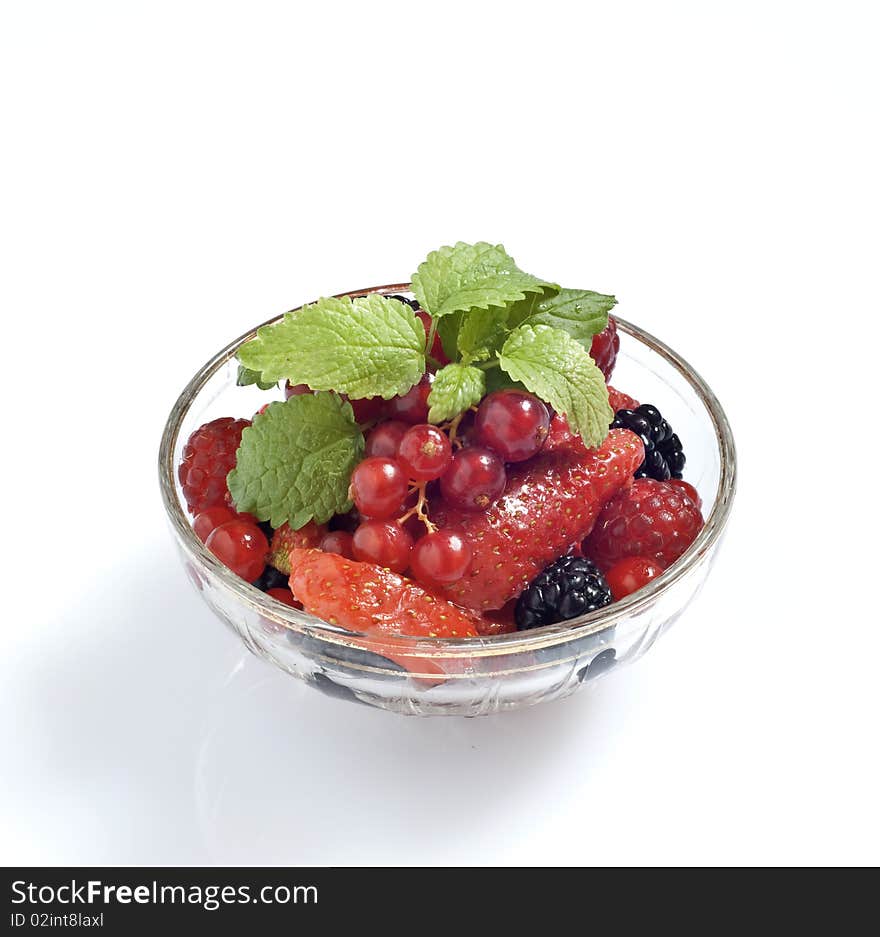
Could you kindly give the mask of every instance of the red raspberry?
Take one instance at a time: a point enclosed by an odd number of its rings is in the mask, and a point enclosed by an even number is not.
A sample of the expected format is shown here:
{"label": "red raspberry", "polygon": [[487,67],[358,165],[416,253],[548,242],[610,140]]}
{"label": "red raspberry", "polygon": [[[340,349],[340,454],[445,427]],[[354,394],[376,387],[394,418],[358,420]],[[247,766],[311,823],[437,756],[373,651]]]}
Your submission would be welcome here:
{"label": "red raspberry", "polygon": [[614,368],[620,344],[620,340],[617,331],[616,320],[609,315],[607,325],[604,330],[593,337],[590,352],[591,356],[604,375],[607,383]]}
{"label": "red raspberry", "polygon": [[606,574],[606,580],[611,590],[615,602],[640,589],[663,572],[663,567],[654,560],[639,556],[629,556],[617,562]]}
{"label": "red raspberry", "polygon": [[688,496],[698,509],[702,509],[702,501],[699,494],[693,485],[681,479],[669,479],[666,483],[671,486],[679,488],[682,492]]}
{"label": "red raspberry", "polygon": [[639,556],[654,560],[666,568],[681,556],[694,540],[703,526],[703,520],[699,510],[680,488],[649,478],[640,478],[621,491],[605,506],[592,531],[583,544],[584,552],[605,571],[626,556]]}
{"label": "red raspberry", "polygon": [[240,443],[242,430],[251,425],[249,420],[235,419],[226,416],[204,424],[191,434],[183,449],[182,460],[178,470],[178,476],[190,513],[197,514],[210,507],[226,503],[229,495],[226,480],[227,473],[235,466],[236,451]]}

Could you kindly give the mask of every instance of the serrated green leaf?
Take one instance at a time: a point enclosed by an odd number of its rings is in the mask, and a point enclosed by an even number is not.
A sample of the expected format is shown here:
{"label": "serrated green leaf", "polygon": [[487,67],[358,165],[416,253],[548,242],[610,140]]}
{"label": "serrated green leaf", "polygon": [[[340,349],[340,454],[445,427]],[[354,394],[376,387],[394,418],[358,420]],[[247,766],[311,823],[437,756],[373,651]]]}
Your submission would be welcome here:
{"label": "serrated green leaf", "polygon": [[376,294],[355,298],[325,298],[286,315],[278,322],[259,329],[256,337],[241,347],[238,358],[245,367],[260,372],[264,381],[289,380],[291,384],[306,384],[314,390],[332,390],[355,399],[376,396],[386,399],[406,393],[419,379],[425,370],[425,335],[423,327],[408,304]]}
{"label": "serrated green leaf", "polygon": [[493,307],[488,309],[473,309],[463,314],[457,337],[457,346],[463,360],[467,363],[481,361],[486,361],[495,356],[507,333],[507,307]]}
{"label": "serrated green leaf", "polygon": [[458,242],[454,247],[447,246],[431,252],[412,277],[412,289],[422,308],[437,319],[459,311],[505,305],[523,299],[529,293],[558,288],[554,285],[526,273],[519,269],[501,245],[494,245],[484,242],[473,244]]}
{"label": "serrated green leaf", "polygon": [[430,407],[428,418],[431,423],[439,423],[453,418],[481,400],[485,392],[485,372],[479,368],[457,363],[451,363],[438,371],[428,397],[428,403]]}
{"label": "serrated green leaf", "polygon": [[500,365],[513,379],[521,381],[530,391],[548,403],[558,412],[565,415],[570,427],[581,436],[587,447],[599,446],[606,436],[614,415],[609,404],[607,389],[602,373],[584,347],[566,332],[546,325],[525,324],[514,330],[506,340],[499,356]]}
{"label": "serrated green leaf", "polygon": [[351,405],[330,392],[295,396],[284,402],[272,402],[264,413],[255,415],[251,426],[244,429],[236,458],[236,465],[227,476],[228,487],[237,508],[277,527],[287,521],[294,530],[311,520],[321,523],[351,507],[348,494],[351,472],[362,456],[364,445],[363,435],[355,422]]}
{"label": "serrated green leaf", "polygon": [[607,324],[608,314],[616,303],[615,297],[586,290],[563,289],[554,295],[549,296],[533,295],[517,303],[510,309],[509,326],[514,327],[524,324],[545,325],[564,330],[574,338],[583,341],[602,331]]}
{"label": "serrated green leaf", "polygon": [[459,356],[457,341],[458,334],[464,314],[463,312],[456,312],[440,318],[437,322],[437,333],[439,334],[443,348],[447,358],[451,361],[457,360]]}
{"label": "serrated green leaf", "polygon": [[239,364],[236,382],[237,386],[242,386],[257,385],[260,390],[268,390],[277,386],[277,382],[264,382],[261,378],[261,372],[251,370]]}
{"label": "serrated green leaf", "polygon": [[499,367],[489,369],[484,372],[486,376],[486,394],[492,393],[499,390],[508,389],[512,388],[528,392],[528,389],[520,382],[515,380],[508,374]]}

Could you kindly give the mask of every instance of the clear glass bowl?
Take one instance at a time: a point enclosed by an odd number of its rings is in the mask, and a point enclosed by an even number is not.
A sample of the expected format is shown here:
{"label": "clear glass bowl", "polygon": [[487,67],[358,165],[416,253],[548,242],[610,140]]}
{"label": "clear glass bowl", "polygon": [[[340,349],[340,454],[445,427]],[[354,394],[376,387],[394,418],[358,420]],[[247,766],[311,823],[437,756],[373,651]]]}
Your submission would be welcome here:
{"label": "clear glass bowl", "polygon": [[[280,388],[270,393],[236,386],[236,351],[256,333],[252,329],[215,355],[190,381],[171,411],[161,441],[159,467],[162,496],[181,558],[203,599],[251,651],[329,695],[404,714],[483,715],[565,697],[621,665],[639,658],[677,619],[701,588],[721,541],[735,491],[735,449],[727,419],[712,391],[689,364],[656,338],[618,318],[621,345],[612,383],[621,390],[658,406],[684,441],[687,457],[686,478],[700,491],[706,525],[688,551],[668,570],[642,590],[602,610],[565,623],[508,635],[463,639],[365,638],[275,601],[226,569],[195,536],[176,475],[183,445],[194,428],[220,416],[248,417],[266,401],[284,396]],[[410,284],[397,284],[340,294],[407,293]]]}

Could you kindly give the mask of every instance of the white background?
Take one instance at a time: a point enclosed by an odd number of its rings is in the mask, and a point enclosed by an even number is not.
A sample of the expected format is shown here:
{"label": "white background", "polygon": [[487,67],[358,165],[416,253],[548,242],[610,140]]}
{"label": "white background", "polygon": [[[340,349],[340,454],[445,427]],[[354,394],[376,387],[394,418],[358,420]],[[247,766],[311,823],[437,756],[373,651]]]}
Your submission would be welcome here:
{"label": "white background", "polygon": [[[5,3],[0,21],[0,260],[4,340],[3,570],[6,600],[0,624],[0,863],[877,863],[878,845],[877,391],[878,239],[877,53],[871,3],[404,3]],[[406,278],[429,249],[456,240],[501,240],[528,271],[618,295],[621,314],[665,339],[701,371],[726,407],[740,448],[741,485],[726,543],[702,596],[645,659],[570,701],[479,720],[401,718],[327,699],[246,654],[195,595],[176,559],[159,500],[154,460],[165,415],[188,378],[212,353],[252,324],[320,294]]]}

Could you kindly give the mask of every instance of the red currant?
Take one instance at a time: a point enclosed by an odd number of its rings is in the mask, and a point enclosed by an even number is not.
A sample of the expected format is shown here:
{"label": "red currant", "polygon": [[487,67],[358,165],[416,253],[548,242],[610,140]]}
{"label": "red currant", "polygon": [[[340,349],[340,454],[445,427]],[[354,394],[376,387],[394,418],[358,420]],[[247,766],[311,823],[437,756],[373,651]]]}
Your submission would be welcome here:
{"label": "red currant", "polygon": [[541,449],[549,433],[550,415],[546,405],[535,396],[516,389],[506,389],[488,394],[480,404],[476,415],[475,430],[478,441],[498,453],[505,462],[518,462],[530,458]]}
{"label": "red currant", "polygon": [[397,420],[391,420],[379,424],[370,432],[366,440],[365,453],[367,457],[378,456],[390,458],[396,457],[401,439],[409,427],[407,423]]}
{"label": "red currant", "polygon": [[411,480],[418,481],[429,481],[438,478],[448,467],[452,459],[452,450],[451,443],[447,435],[435,426],[428,424],[421,424],[409,428],[401,439],[398,452],[398,461]]}
{"label": "red currant", "polygon": [[280,602],[291,607],[301,607],[295,601],[291,591],[288,589],[280,587],[267,589],[266,594]]}
{"label": "red currant", "polygon": [[384,412],[387,402],[379,396],[371,397],[353,400],[348,399],[353,409],[355,421],[359,423],[367,423],[380,418]]}
{"label": "red currant", "polygon": [[235,519],[236,515],[233,509],[220,505],[207,508],[195,517],[193,524],[194,531],[199,539],[204,543],[212,531],[221,525]]}
{"label": "red currant", "polygon": [[410,534],[399,524],[395,522],[375,520],[368,520],[361,524],[355,532],[353,538],[353,552],[356,560],[388,568],[395,572],[402,573],[409,565],[413,544]]}
{"label": "red currant", "polygon": [[387,413],[389,417],[411,424],[423,423],[427,421],[429,407],[427,401],[435,375],[430,372],[426,372],[418,383],[403,396],[392,398],[388,403]]}
{"label": "red currant", "polygon": [[260,528],[247,521],[236,519],[222,524],[213,530],[207,538],[205,545],[217,558],[233,572],[249,582],[255,581],[264,571],[269,550],[269,543]]}
{"label": "red currant", "polygon": [[351,479],[351,496],[361,514],[377,519],[387,519],[399,514],[409,486],[407,477],[399,463],[392,459],[381,457],[370,457],[361,462],[353,471]]}
{"label": "red currant", "polygon": [[472,559],[472,550],[461,532],[453,528],[446,528],[427,534],[415,544],[410,561],[411,571],[415,578],[426,585],[445,586],[458,581],[465,573]]}
{"label": "red currant", "polygon": [[614,318],[609,316],[606,328],[601,332],[593,336],[590,349],[590,355],[603,373],[606,382],[610,379],[616,360],[620,345],[620,338],[617,332],[616,322]]}
{"label": "red currant", "polygon": [[639,556],[631,556],[618,561],[608,572],[605,578],[610,588],[614,599],[618,600],[640,589],[663,572],[663,568],[653,559]]}
{"label": "red currant", "polygon": [[[450,362],[444,351],[439,334],[435,332],[434,339],[431,348],[427,353],[442,367]],[[422,309],[415,313],[422,323],[425,330],[426,340],[429,335],[432,321],[430,315]]]}
{"label": "red currant", "polygon": [[451,506],[470,511],[484,511],[503,492],[506,482],[506,474],[503,462],[496,454],[486,448],[474,447],[459,450],[453,457],[450,466],[440,478],[440,487],[444,498]]}
{"label": "red currant", "polygon": [[693,485],[681,479],[670,479],[665,482],[669,486],[675,487],[681,490],[693,503],[698,509],[702,509],[702,501],[699,494]]}
{"label": "red currant", "polygon": [[311,388],[306,384],[291,385],[288,380],[285,384],[285,397],[288,399],[293,396],[303,395],[312,393]]}
{"label": "red currant", "polygon": [[319,549],[328,553],[335,553],[349,559],[354,559],[353,544],[353,538],[351,533],[341,530],[338,530],[327,533],[322,539],[319,545]]}

